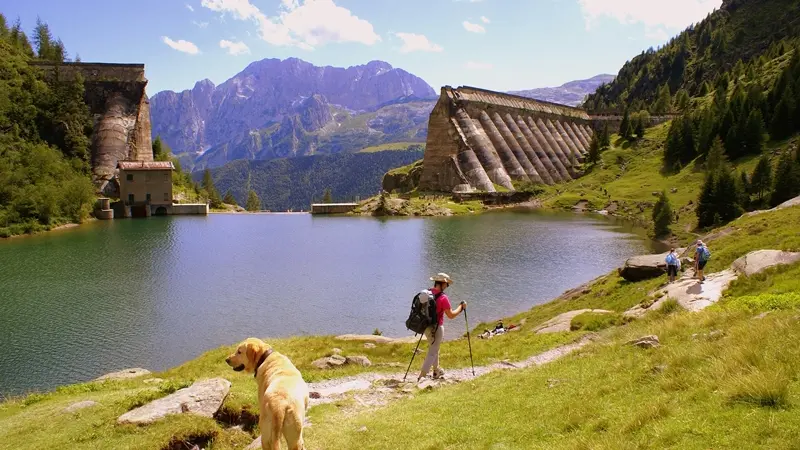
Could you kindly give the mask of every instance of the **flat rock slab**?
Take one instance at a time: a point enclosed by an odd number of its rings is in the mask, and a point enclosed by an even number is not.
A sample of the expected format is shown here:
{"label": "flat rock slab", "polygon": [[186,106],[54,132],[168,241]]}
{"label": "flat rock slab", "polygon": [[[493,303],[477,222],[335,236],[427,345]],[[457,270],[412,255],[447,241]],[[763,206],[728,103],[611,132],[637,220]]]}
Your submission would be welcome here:
{"label": "flat rock slab", "polygon": [[66,413],[73,413],[83,409],[95,406],[100,405],[98,402],[87,400],[88,401],[83,401],[71,404],[63,410]]}
{"label": "flat rock slab", "polygon": [[770,267],[783,264],[792,264],[800,261],[800,253],[787,252],[776,250],[757,250],[749,253],[733,262],[732,267],[735,271],[746,276],[750,276],[758,273]]}
{"label": "flat rock slab", "polygon": [[[386,344],[397,344],[416,343],[419,338],[412,336],[401,338],[393,338],[376,335],[368,335],[346,334],[338,336],[334,339],[348,341],[359,341]],[[422,340],[427,340],[424,336]]]}
{"label": "flat rock slab", "polygon": [[571,320],[575,317],[586,312],[599,313],[613,313],[613,311],[598,309],[583,309],[579,310],[576,310],[563,313],[541,324],[534,329],[537,334],[543,334],[570,331]]}
{"label": "flat rock slab", "polygon": [[[628,259],[619,271],[620,276],[629,281],[640,281],[655,278],[663,275],[666,271],[666,264],[665,259],[669,252],[660,254],[635,256]],[[687,249],[683,248],[678,248],[676,252],[679,256]]]}
{"label": "flat rock slab", "polygon": [[150,374],[150,371],[142,368],[132,368],[106,374],[99,377],[94,380],[95,381],[111,380],[128,379]]}
{"label": "flat rock slab", "polygon": [[705,282],[701,283],[697,280],[692,278],[683,278],[651,294],[655,295],[660,291],[661,297],[648,308],[638,305],[623,313],[624,316],[637,318],[642,316],[649,311],[660,309],[667,300],[671,298],[677,300],[680,306],[689,311],[700,311],[719,301],[723,291],[739,276],[731,268],[723,271],[707,275]]}
{"label": "flat rock slab", "polygon": [[220,378],[197,381],[187,388],[181,389],[169,395],[127,412],[119,417],[117,422],[121,424],[150,424],[168,415],[188,413],[210,418],[219,410],[230,389],[231,383],[227,380]]}
{"label": "flat rock slab", "polygon": [[762,214],[762,213],[774,211],[787,208],[796,206],[800,206],[800,196],[791,199],[786,201],[775,207],[771,209],[763,210],[758,210],[750,212],[745,214],[745,216],[752,216]]}
{"label": "flat rock slab", "polygon": [[628,345],[632,345],[641,348],[649,349],[650,348],[656,348],[660,346],[660,342],[658,336],[654,335],[648,335],[627,342]]}

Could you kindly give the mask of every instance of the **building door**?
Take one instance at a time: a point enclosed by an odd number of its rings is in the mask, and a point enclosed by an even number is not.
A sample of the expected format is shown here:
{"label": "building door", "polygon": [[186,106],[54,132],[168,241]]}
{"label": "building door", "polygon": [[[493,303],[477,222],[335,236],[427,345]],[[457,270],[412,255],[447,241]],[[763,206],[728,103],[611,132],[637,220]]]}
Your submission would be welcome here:
{"label": "building door", "polygon": [[132,193],[128,195],[128,204],[131,205],[134,203],[134,193],[133,195]]}
{"label": "building door", "polygon": [[146,200],[149,204],[151,200],[151,195],[152,194],[148,193],[146,195]]}

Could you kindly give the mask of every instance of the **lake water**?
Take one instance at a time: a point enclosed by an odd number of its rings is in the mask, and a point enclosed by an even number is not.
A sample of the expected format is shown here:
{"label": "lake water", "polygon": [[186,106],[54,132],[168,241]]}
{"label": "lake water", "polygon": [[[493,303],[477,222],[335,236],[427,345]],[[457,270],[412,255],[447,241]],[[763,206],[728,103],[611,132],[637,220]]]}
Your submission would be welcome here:
{"label": "lake water", "polygon": [[[370,333],[377,327],[389,336],[409,335],[404,325],[414,293],[430,284],[429,275],[447,271],[456,281],[447,291],[452,301],[469,300],[471,325],[520,312],[619,266],[627,257],[652,250],[654,245],[624,226],[601,217],[505,210],[473,217],[379,219],[298,215],[211,215],[207,217],[164,217],[96,222],[73,229],[0,242],[0,395],[18,394],[91,379],[101,374],[128,367],[143,367],[154,371],[176,366],[212,348],[232,344],[248,336],[273,337],[308,334]],[[446,324],[449,338],[464,332],[463,319]]]}

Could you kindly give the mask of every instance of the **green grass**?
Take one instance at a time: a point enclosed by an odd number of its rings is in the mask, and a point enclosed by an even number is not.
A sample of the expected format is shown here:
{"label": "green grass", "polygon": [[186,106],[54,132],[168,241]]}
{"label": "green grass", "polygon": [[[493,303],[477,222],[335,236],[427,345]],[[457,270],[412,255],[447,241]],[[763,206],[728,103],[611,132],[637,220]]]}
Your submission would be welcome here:
{"label": "green grass", "polygon": [[625,323],[621,314],[596,313],[590,312],[585,312],[573,318],[570,325],[570,331],[586,331],[593,332],[602,330],[613,326],[617,326]]}
{"label": "green grass", "polygon": [[[588,208],[595,210],[607,209],[614,203],[618,209],[613,213],[647,228],[652,228],[652,209],[657,199],[654,194],[665,190],[673,208],[678,214],[678,221],[671,226],[673,233],[680,239],[687,239],[693,236],[692,232],[696,227],[695,205],[704,179],[704,171],[694,161],[678,173],[665,173],[662,169],[663,146],[671,122],[667,122],[647,130],[644,138],[636,142],[624,142],[616,136],[612,136],[612,146],[601,154],[601,160],[597,165],[589,167],[587,173],[580,178],[566,183],[548,186],[540,197],[545,208],[570,209],[580,200],[589,201]],[[746,170],[750,174],[757,163],[757,157],[747,157],[734,162],[735,171]]]}
{"label": "green grass", "polygon": [[405,150],[413,146],[418,146],[424,148],[426,143],[414,142],[395,142],[391,143],[387,143],[373,146],[362,149],[357,153],[367,153],[383,151],[401,150]]}
{"label": "green grass", "polygon": [[[800,327],[792,314],[775,314],[756,322],[746,313],[717,311],[703,314],[679,313],[610,330],[608,342],[591,346],[573,356],[542,367],[506,373],[494,373],[471,382],[422,393],[409,400],[398,401],[379,411],[354,415],[334,414],[308,430],[307,444],[312,447],[324,443],[326,449],[504,449],[531,448],[551,449],[596,448],[620,449],[655,448],[707,449],[713,448],[792,448],[800,438],[800,418],[794,409],[800,399],[800,383],[796,377],[800,369]],[[658,334],[662,347],[646,350],[624,345],[627,340],[646,334]]]}

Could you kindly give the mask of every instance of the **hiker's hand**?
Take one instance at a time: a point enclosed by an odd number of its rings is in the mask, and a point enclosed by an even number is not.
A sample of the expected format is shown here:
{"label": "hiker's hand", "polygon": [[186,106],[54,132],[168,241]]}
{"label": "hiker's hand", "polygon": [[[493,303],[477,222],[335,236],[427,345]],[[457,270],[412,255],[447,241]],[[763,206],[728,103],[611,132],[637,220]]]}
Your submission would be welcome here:
{"label": "hiker's hand", "polygon": [[460,304],[462,308],[462,310],[465,310],[467,307],[467,303],[465,301],[461,301]]}

